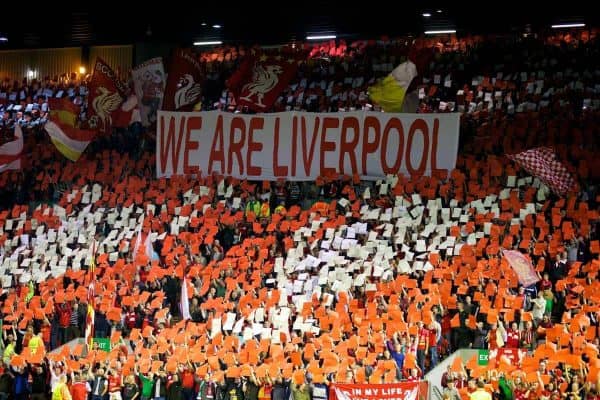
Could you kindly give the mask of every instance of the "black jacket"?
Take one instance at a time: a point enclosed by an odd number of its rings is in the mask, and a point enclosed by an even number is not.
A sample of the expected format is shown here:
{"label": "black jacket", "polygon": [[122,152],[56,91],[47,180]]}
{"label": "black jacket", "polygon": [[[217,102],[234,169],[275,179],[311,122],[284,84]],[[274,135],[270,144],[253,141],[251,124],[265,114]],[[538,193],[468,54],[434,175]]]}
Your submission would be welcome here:
{"label": "black jacket", "polygon": [[176,382],[172,382],[168,389],[167,390],[166,395],[166,399],[169,400],[183,400],[183,396],[182,385],[180,381]]}
{"label": "black jacket", "polygon": [[159,397],[167,397],[167,381],[166,377],[156,377],[154,381],[152,392],[152,395],[155,396],[156,390],[157,382],[160,381],[159,392]]}

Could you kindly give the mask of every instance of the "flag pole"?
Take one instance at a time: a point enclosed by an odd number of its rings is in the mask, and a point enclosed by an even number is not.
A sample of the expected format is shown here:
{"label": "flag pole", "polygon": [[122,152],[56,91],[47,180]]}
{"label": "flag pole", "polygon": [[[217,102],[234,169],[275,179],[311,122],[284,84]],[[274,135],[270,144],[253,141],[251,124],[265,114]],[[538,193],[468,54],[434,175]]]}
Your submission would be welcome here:
{"label": "flag pole", "polygon": [[88,281],[87,306],[86,321],[85,342],[88,354],[91,351],[93,343],[94,333],[95,307],[95,273],[96,259],[95,261],[96,253],[96,242],[94,239],[92,246],[92,250],[90,266],[88,273]]}

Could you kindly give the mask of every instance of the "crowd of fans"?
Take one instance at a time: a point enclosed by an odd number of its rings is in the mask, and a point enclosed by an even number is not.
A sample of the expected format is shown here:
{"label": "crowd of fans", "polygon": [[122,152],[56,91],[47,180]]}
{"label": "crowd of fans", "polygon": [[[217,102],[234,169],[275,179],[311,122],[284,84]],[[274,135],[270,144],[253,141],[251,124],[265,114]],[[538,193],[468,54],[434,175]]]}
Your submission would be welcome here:
{"label": "crowd of fans", "polygon": [[[490,349],[489,366],[458,359],[442,377],[444,399],[468,399],[471,393],[489,391],[497,399],[599,399],[598,322],[599,221],[598,100],[600,77],[593,60],[598,59],[598,38],[587,33],[560,38],[474,39],[445,43],[418,43],[422,72],[415,86],[418,112],[462,112],[460,150],[456,169],[435,177],[398,177],[364,183],[354,177],[325,178],[316,182],[246,182],[224,177],[155,179],[152,142],[140,149],[117,132],[94,141],[74,167],[57,152],[38,127],[48,111],[45,97],[64,89],[75,102],[84,102],[78,81],[28,85],[19,110],[3,114],[3,136],[15,122],[30,130],[26,137],[28,151],[22,170],[0,173],[0,262],[2,269],[3,372],[0,376],[0,398],[107,399],[274,399],[326,399],[328,383],[378,383],[420,379],[450,353],[461,348]],[[340,111],[372,108],[365,89],[411,53],[404,42],[384,41],[371,43],[329,44],[310,51],[297,76],[272,110]],[[552,146],[577,178],[578,187],[565,198],[558,198],[503,155],[542,145]],[[223,87],[243,51],[226,48],[222,54],[202,55],[207,71],[203,108],[239,111]],[[86,324],[89,251],[97,242],[95,338],[107,338],[113,347],[108,353],[95,346],[87,353],[81,344],[66,352],[58,346],[85,334]],[[519,249],[530,257],[541,278],[537,285],[522,287],[502,256],[501,249]],[[190,322],[180,318],[182,276],[188,285]]]}

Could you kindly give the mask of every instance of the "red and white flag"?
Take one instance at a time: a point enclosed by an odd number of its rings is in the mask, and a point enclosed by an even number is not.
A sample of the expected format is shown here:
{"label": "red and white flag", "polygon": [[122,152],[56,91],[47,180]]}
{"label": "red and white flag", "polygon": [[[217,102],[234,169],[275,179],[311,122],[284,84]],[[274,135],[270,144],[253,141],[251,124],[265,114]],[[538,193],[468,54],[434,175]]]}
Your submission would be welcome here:
{"label": "red and white flag", "polygon": [[238,103],[243,106],[246,106],[257,112],[264,112],[269,110],[279,95],[289,83],[296,73],[298,64],[298,60],[292,56],[271,56],[261,55],[245,61],[240,65],[240,71],[236,72],[229,81],[230,89],[235,92],[235,86],[241,83],[241,89],[239,92]]}
{"label": "red and white flag", "polygon": [[563,196],[574,186],[574,180],[566,168],[561,162],[557,160],[554,152],[551,148],[545,147],[539,147],[512,155],[507,155],[507,157],[513,160],[528,172],[538,178],[556,194]]}
{"label": "red and white flag", "polygon": [[201,85],[203,78],[203,74],[201,65],[197,57],[193,54],[186,50],[178,49],[174,54],[173,58],[170,64],[166,86],[163,99],[163,110],[168,111],[193,111],[195,106],[201,101],[202,89]]}
{"label": "red and white flag", "polygon": [[89,124],[91,128],[96,128],[102,132],[110,132],[113,122],[113,113],[119,111],[124,100],[127,90],[126,86],[122,83],[110,66],[100,58],[97,58],[95,63],[94,70],[89,87],[88,107],[87,111]]}
{"label": "red and white flag", "polygon": [[531,262],[525,255],[518,251],[514,250],[504,250],[502,253],[516,274],[520,283],[526,287],[530,286],[536,283],[540,280]]}
{"label": "red and white flag", "polygon": [[0,146],[0,172],[8,170],[17,170],[21,168],[21,157],[23,150],[24,143],[23,140],[23,134],[20,125],[16,124],[14,133],[15,139]]}
{"label": "red and white flag", "polygon": [[162,104],[165,90],[165,73],[162,58],[158,57],[147,61],[139,65],[132,70],[132,76],[134,83],[134,87],[136,95],[140,103],[139,105],[141,116],[143,126],[148,127],[156,123],[157,113]]}

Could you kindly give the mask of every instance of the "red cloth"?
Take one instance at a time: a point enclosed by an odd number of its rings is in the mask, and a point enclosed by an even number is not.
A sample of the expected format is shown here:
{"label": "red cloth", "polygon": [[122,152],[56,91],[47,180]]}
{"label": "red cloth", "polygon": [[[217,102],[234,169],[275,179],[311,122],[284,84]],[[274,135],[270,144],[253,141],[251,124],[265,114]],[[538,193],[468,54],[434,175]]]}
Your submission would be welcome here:
{"label": "red cloth", "polygon": [[121,387],[121,376],[115,375],[110,375],[108,379],[108,384],[109,392],[115,392],[120,391]]}
{"label": "red cloth", "polygon": [[182,374],[182,387],[190,389],[194,387],[194,373],[188,370],[185,370]]}
{"label": "red cloth", "polygon": [[520,334],[518,330],[509,329],[507,330],[507,334],[506,347],[509,348],[519,348],[519,344]]}
{"label": "red cloth", "polygon": [[119,80],[116,74],[112,69],[105,61],[98,57],[95,62],[93,75],[89,87],[89,93],[87,114],[91,128],[96,128],[102,132],[110,132],[112,125],[112,118],[111,114],[119,110],[123,102],[127,89],[123,83]]}
{"label": "red cloth", "polygon": [[418,350],[425,350],[427,346],[429,340],[430,332],[427,328],[422,328],[419,332],[418,346]]}
{"label": "red cloth", "polygon": [[87,400],[87,395],[88,395],[86,386],[86,382],[76,382],[71,385],[71,394],[72,400]]}
{"label": "red cloth", "polygon": [[269,110],[279,95],[292,79],[296,76],[297,66],[298,63],[295,57],[290,56],[274,57],[268,57],[263,55],[255,57],[250,61],[245,62],[241,67],[247,69],[248,63],[252,63],[252,68],[245,70],[240,74],[234,74],[236,82],[243,82],[238,99],[238,104],[249,108],[257,112],[263,112]]}
{"label": "red cloth", "polygon": [[200,102],[202,93],[201,86],[204,77],[200,63],[196,56],[186,50],[179,49],[175,51],[170,67],[163,100],[163,110],[170,111],[192,111],[195,105]]}

